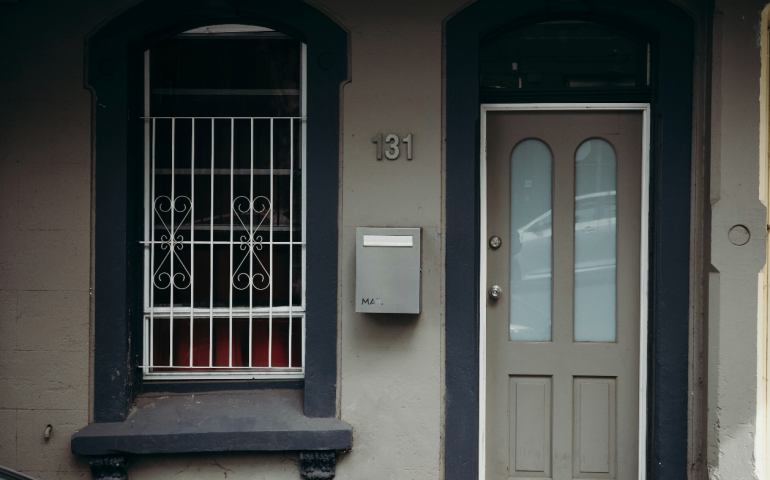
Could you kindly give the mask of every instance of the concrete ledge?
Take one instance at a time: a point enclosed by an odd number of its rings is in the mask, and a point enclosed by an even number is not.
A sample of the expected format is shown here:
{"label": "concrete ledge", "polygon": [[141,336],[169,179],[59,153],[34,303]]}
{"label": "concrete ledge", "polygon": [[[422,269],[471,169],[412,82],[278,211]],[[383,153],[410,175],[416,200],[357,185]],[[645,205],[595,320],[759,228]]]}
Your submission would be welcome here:
{"label": "concrete ledge", "polygon": [[71,439],[71,452],[81,455],[108,455],[236,451],[337,450],[349,450],[352,446],[352,427],[337,418],[310,418],[303,415],[303,390],[257,390],[253,391],[226,391],[189,394],[159,393],[145,394],[138,397],[125,422],[92,424],[76,432]]}

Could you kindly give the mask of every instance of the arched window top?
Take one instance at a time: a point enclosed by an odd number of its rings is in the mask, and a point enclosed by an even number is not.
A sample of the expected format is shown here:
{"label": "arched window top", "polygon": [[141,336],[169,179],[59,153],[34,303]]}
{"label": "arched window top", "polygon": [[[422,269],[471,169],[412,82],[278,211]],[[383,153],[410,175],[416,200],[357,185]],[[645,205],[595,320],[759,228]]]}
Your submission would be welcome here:
{"label": "arched window top", "polygon": [[536,220],[545,218],[550,223],[551,195],[553,157],[550,148],[542,140],[531,138],[522,141],[516,145],[511,154],[512,216],[512,229],[517,230]]}
{"label": "arched window top", "polygon": [[488,39],[481,47],[481,86],[483,91],[496,92],[541,89],[566,89],[600,87],[645,87],[649,85],[650,52],[647,40],[626,35],[617,30],[595,22],[570,20],[539,23],[508,31]]}
{"label": "arched window top", "polygon": [[248,25],[226,24],[199,27],[162,40],[148,50],[148,88],[152,116],[173,117],[185,116],[208,117],[287,117],[304,115],[301,111],[305,49],[300,40],[265,27]]}
{"label": "arched window top", "polygon": [[193,36],[229,35],[248,35],[269,32],[275,32],[275,30],[266,27],[254,25],[232,24],[214,24],[206,26],[200,27],[185,31],[179,35],[189,36]]}
{"label": "arched window top", "polygon": [[614,147],[608,141],[598,138],[592,138],[581,143],[575,152],[576,197],[596,195],[614,195],[616,187],[616,179],[617,159]]}
{"label": "arched window top", "polygon": [[551,157],[550,148],[541,140],[534,138],[528,138],[518,143],[512,151],[512,162],[519,162],[526,161],[532,158],[537,158],[533,161],[544,160],[551,161]]}

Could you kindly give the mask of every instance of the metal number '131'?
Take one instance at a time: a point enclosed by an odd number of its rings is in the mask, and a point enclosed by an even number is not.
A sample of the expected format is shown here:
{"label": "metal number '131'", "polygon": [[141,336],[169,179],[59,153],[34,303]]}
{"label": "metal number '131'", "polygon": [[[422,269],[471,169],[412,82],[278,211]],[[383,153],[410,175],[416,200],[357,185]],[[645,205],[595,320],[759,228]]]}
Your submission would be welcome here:
{"label": "metal number '131'", "polygon": [[[395,134],[390,133],[385,138],[386,148],[385,157],[390,160],[396,160],[399,156],[401,151],[399,147],[399,137]],[[382,134],[377,134],[371,141],[376,144],[376,154],[377,160],[382,160],[383,152],[383,141]],[[407,160],[412,160],[412,133],[400,140],[406,145]]]}

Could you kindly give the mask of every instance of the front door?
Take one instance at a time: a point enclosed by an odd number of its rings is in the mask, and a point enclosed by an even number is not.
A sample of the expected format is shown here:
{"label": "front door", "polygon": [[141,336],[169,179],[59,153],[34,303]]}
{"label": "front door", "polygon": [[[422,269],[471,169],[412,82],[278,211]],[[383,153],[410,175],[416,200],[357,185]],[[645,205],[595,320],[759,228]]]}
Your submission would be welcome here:
{"label": "front door", "polygon": [[642,111],[488,111],[486,118],[486,370],[484,456],[486,480],[514,478],[591,479],[637,479],[639,470],[640,325],[643,150],[643,112]]}

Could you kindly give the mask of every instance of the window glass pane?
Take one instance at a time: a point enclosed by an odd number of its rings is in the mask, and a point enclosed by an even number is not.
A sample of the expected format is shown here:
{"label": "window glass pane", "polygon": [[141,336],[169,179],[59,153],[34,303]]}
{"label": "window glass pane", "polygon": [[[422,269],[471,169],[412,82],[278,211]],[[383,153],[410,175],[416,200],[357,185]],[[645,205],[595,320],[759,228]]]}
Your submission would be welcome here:
{"label": "window glass pane", "polygon": [[220,37],[203,35],[181,36],[171,38],[158,43],[151,51],[151,106],[153,116],[239,116],[243,117],[299,115],[300,95],[301,41],[273,32],[260,32],[244,38]]}
{"label": "window glass pane", "polygon": [[558,21],[532,25],[504,33],[486,42],[481,49],[481,89],[491,92],[510,90],[546,88],[625,87],[642,87],[648,85],[648,43],[597,23],[580,21]]}
{"label": "window glass pane", "polygon": [[160,42],[145,54],[145,159],[145,316],[147,328],[145,337],[146,373],[172,379],[201,378],[215,373],[221,378],[257,378],[268,368],[289,368],[294,379],[303,369],[304,277],[305,245],[304,231],[304,124],[302,108],[304,45],[298,40],[262,27],[224,25],[192,30]]}
{"label": "window glass pane", "polygon": [[575,155],[575,259],[574,306],[574,341],[591,341],[614,342],[616,338],[616,156],[614,148],[603,139],[590,139],[580,145]]}
{"label": "window glass pane", "polygon": [[549,148],[540,140],[530,139],[519,143],[513,151],[511,159],[511,285],[510,340],[550,341],[551,335],[552,210],[551,180],[552,156]]}

